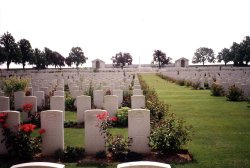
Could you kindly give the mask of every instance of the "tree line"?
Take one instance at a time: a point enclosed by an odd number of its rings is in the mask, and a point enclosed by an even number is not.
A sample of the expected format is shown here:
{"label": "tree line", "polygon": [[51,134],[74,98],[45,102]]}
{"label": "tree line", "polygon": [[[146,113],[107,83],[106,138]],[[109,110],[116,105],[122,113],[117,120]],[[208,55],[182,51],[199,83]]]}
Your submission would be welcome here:
{"label": "tree line", "polygon": [[87,58],[84,54],[84,53],[80,47],[74,47],[70,50],[69,54],[66,58],[56,51],[54,51],[46,47],[42,50],[41,50],[37,48],[33,49],[28,39],[21,39],[20,41],[16,42],[13,36],[8,32],[5,32],[0,38],[0,64],[6,63],[7,65],[7,70],[9,70],[9,67],[11,63],[20,64],[22,64],[23,70],[27,64],[31,65],[35,65],[35,68],[39,70],[39,69],[43,69],[48,68],[49,65],[54,66],[55,66],[55,68],[59,67],[60,69],[65,66],[66,63],[69,67],[71,67],[74,63],[78,69],[79,64],[80,65],[86,63]]}
{"label": "tree line", "polygon": [[223,48],[218,54],[216,58],[214,52],[211,48],[203,47],[201,47],[196,50],[192,59],[192,63],[202,63],[204,67],[204,65],[206,62],[213,63],[217,60],[217,62],[224,62],[225,66],[228,64],[226,63],[233,62],[234,67],[235,66],[248,66],[248,64],[250,60],[250,37],[248,36],[247,36],[239,43],[233,42],[232,46],[229,48]]}

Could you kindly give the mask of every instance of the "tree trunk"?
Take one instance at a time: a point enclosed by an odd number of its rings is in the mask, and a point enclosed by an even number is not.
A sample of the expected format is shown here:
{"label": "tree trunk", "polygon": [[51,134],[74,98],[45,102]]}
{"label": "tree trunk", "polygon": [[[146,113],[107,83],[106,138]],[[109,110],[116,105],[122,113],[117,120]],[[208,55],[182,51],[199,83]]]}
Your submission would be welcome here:
{"label": "tree trunk", "polygon": [[10,62],[7,61],[7,70],[9,70]]}
{"label": "tree trunk", "polygon": [[203,62],[203,68],[204,66],[204,60]]}

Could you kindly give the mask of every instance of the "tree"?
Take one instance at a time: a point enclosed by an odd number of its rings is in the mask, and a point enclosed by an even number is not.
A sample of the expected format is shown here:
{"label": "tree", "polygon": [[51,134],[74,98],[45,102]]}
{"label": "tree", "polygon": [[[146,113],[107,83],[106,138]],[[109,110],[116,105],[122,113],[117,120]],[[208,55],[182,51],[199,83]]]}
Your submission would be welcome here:
{"label": "tree", "polygon": [[25,39],[21,39],[18,43],[19,48],[21,52],[21,62],[24,70],[25,68],[26,62],[29,62],[30,63],[33,56],[33,51],[31,45],[29,41]]}
{"label": "tree", "polygon": [[205,62],[209,62],[210,63],[215,62],[215,58],[213,50],[211,48],[201,47],[199,48],[198,48],[194,54],[193,58],[192,59],[192,63],[203,63],[203,67],[205,63]]}
{"label": "tree", "polygon": [[160,50],[154,50],[153,57],[153,61],[158,63],[159,70],[163,65],[170,64],[170,61],[173,59],[169,57],[166,57],[166,54]]}
{"label": "tree", "polygon": [[233,61],[235,66],[239,66],[241,63],[239,62],[242,62],[243,65],[243,58],[240,57],[242,57],[240,51],[240,46],[241,48],[240,44],[239,44],[235,42],[232,43],[234,44],[230,47],[230,51],[233,57]]}
{"label": "tree", "polygon": [[5,62],[6,54],[4,49],[5,48],[0,45],[0,64],[3,64]]}
{"label": "tree", "polygon": [[11,62],[18,63],[20,62],[20,56],[21,54],[17,44],[16,45],[15,40],[13,36],[8,32],[7,33],[3,33],[5,34],[1,36],[0,40],[0,44],[3,45],[5,55],[4,53],[5,58],[4,56],[4,62],[7,62],[7,70],[9,70],[9,66]]}
{"label": "tree", "polygon": [[250,44],[246,49],[246,51],[244,59],[246,62],[246,64],[247,66],[249,61],[250,63]]}
{"label": "tree", "polygon": [[35,48],[34,53],[34,55],[33,64],[36,65],[36,69],[40,70],[41,69],[45,69],[46,67],[46,57],[44,52],[42,52],[37,48]]}
{"label": "tree", "polygon": [[44,51],[46,60],[45,63],[46,67],[48,68],[49,65],[52,65],[53,53],[53,51],[46,47],[45,46]]}
{"label": "tree", "polygon": [[228,62],[233,60],[232,54],[231,54],[229,49],[225,48],[220,51],[222,52],[219,52],[217,56],[218,62],[224,61],[225,65],[225,67]]}
{"label": "tree", "polygon": [[131,53],[124,53],[121,52],[117,53],[114,57],[113,55],[111,59],[113,63],[113,66],[120,67],[123,69],[123,68],[127,63],[127,65],[131,65],[133,60],[131,55],[129,54]]}
{"label": "tree", "polygon": [[65,59],[67,60],[66,64],[71,66],[73,62],[75,65],[76,63],[76,67],[78,70],[78,66],[82,64],[86,63],[86,61],[88,58],[84,56],[84,53],[80,47],[73,47],[70,52],[68,57]]}
{"label": "tree", "polygon": [[65,65],[64,63],[65,59],[60,53],[54,51],[52,55],[51,60],[51,62],[52,60],[51,65],[54,65],[56,69],[57,66],[59,66],[61,70],[61,67]]}
{"label": "tree", "polygon": [[65,62],[70,68],[73,63],[73,61],[71,57],[67,57],[65,60]]}

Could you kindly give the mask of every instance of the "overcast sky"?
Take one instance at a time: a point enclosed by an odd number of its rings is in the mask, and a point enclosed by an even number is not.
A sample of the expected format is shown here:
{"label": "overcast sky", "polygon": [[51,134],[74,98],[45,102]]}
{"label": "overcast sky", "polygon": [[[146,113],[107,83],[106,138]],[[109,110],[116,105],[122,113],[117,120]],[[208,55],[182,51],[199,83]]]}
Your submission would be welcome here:
{"label": "overcast sky", "polygon": [[42,50],[46,47],[58,52],[67,57],[71,48],[77,46],[81,47],[88,58],[87,65],[91,66],[91,61],[97,58],[101,59],[107,63],[111,63],[111,57],[119,52],[128,52],[132,55],[134,64],[139,64],[139,56],[141,59],[141,63],[149,64],[152,60],[153,51],[157,49],[161,50],[174,60],[182,57],[186,57],[191,61],[195,50],[200,47],[208,47],[213,49],[216,54],[225,47],[229,48],[233,42],[241,42],[245,36],[250,35],[250,0],[0,0],[0,36],[8,31],[13,35],[16,41],[24,38],[29,40],[33,48],[38,48]]}

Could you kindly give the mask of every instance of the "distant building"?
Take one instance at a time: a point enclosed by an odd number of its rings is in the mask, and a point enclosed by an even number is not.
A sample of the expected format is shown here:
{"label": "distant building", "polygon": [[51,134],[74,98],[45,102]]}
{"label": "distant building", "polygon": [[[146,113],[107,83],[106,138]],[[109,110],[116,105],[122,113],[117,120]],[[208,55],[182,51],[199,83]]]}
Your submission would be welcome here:
{"label": "distant building", "polygon": [[105,68],[105,62],[99,59],[96,59],[92,61],[92,68],[98,69],[101,68]]}
{"label": "distant building", "polygon": [[188,67],[189,65],[189,60],[183,57],[175,61],[175,67]]}

